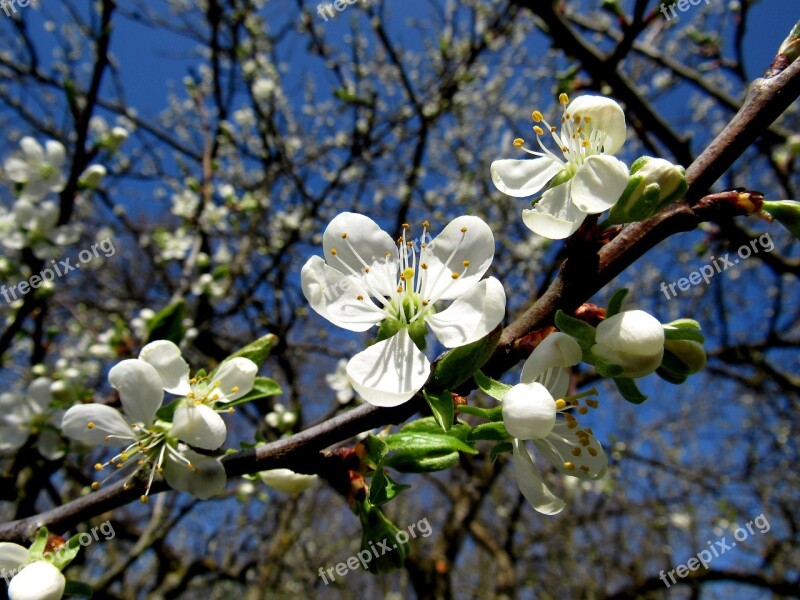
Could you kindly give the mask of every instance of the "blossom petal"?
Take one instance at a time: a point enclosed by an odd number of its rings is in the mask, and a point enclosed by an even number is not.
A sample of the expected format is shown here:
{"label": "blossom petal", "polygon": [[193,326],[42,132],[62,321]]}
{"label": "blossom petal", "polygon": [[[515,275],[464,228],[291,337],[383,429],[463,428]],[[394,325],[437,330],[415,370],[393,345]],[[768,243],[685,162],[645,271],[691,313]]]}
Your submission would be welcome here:
{"label": "blossom petal", "polygon": [[264,484],[287,494],[297,494],[302,492],[314,484],[319,479],[317,475],[300,474],[289,469],[281,468],[259,472],[259,477]]}
{"label": "blossom petal", "polygon": [[219,414],[206,405],[188,405],[184,404],[175,409],[170,435],[174,436],[192,446],[207,450],[217,450],[225,441],[227,432],[225,423]]}
{"label": "blossom petal", "polygon": [[591,119],[591,128],[595,131],[602,131],[605,135],[603,143],[603,151],[607,154],[615,154],[624,144],[627,135],[624,112],[619,104],[609,98],[592,95],[585,95],[577,98],[571,102],[567,108],[567,112],[574,116],[587,117]]}
{"label": "blossom petal", "polygon": [[116,365],[109,371],[108,379],[112,387],[118,390],[121,402],[126,413],[133,422],[139,422],[148,425],[153,421],[156,412],[163,402],[164,393],[162,380],[158,372],[153,366],[142,360],[136,359],[127,359]]}
{"label": "blossom petal", "polygon": [[[547,460],[563,474],[578,477],[584,479],[597,479],[606,474],[608,461],[602,447],[593,435],[579,428],[570,429],[567,423],[559,420],[553,428],[552,432],[544,439],[533,440],[537,447]],[[572,463],[572,468],[568,467],[566,463]],[[582,432],[580,436],[577,432]]]}
{"label": "blossom petal", "polygon": [[545,192],[532,209],[523,210],[522,217],[523,221],[527,227],[537,234],[550,239],[564,239],[573,234],[581,226],[587,214],[580,210],[570,199],[571,180]]}
{"label": "blossom petal", "polygon": [[7,571],[13,571],[23,565],[28,564],[30,557],[29,550],[22,546],[14,543],[6,542],[0,542],[0,570]]}
{"label": "blossom petal", "polygon": [[65,589],[66,579],[60,570],[45,560],[40,560],[32,563],[14,576],[8,588],[9,600],[61,600]]}
{"label": "blossom petal", "polygon": [[222,392],[223,396],[220,400],[222,402],[227,402],[235,400],[242,397],[250,392],[254,385],[258,367],[252,360],[242,357],[235,357],[223,363],[220,367],[215,378],[215,382],[219,382],[218,389]]}
{"label": "blossom petal", "polygon": [[[384,312],[369,300],[369,293],[363,288],[362,283],[358,278],[344,275],[339,271],[327,265],[322,258],[314,256],[307,261],[301,272],[301,283],[304,295],[313,309],[320,315],[336,325],[352,331],[366,331],[385,318]],[[364,300],[357,300],[360,295]]]}
{"label": "blossom petal", "polygon": [[397,246],[389,234],[385,232],[371,219],[361,214],[346,212],[338,215],[329,223],[323,235],[323,248],[325,261],[335,269],[346,275],[365,276],[365,267],[369,267],[368,285],[374,290],[386,295],[395,287],[399,266],[397,255]]}
{"label": "blossom petal", "polygon": [[191,450],[187,449],[180,452],[184,457],[190,461],[192,468],[173,457],[168,458],[164,465],[164,477],[170,487],[178,491],[185,492],[203,500],[206,500],[223,492],[227,481],[226,473],[223,465],[215,458],[205,456]]}
{"label": "blossom petal", "polygon": [[554,332],[547,336],[536,348],[524,363],[520,379],[524,383],[538,381],[544,384],[555,398],[562,398],[567,392],[565,384],[568,384],[568,377],[562,377],[560,373],[555,373],[557,379],[549,383],[544,381],[548,370],[568,367],[579,363],[582,359],[582,352],[579,344],[571,336],[558,332]]}
{"label": "blossom petal", "polygon": [[515,477],[522,494],[534,509],[543,514],[552,515],[560,513],[566,505],[564,501],[553,494],[543,481],[527,449],[522,441],[514,439],[513,444],[513,462]]}
{"label": "blossom petal", "polygon": [[472,343],[484,337],[501,322],[505,314],[506,298],[502,284],[496,278],[492,277],[481,281],[464,295],[458,298],[442,312],[426,317],[425,321],[442,344],[448,349]]}
{"label": "blossom petal", "polygon": [[64,434],[69,437],[89,445],[120,446],[127,440],[136,440],[136,435],[128,423],[117,410],[109,406],[100,404],[83,404],[70,407],[64,415],[61,424],[61,428]]}
{"label": "blossom petal", "polygon": [[[461,216],[451,221],[420,255],[420,261],[426,263],[428,268],[419,273],[422,279],[421,295],[427,300],[446,300],[458,298],[479,282],[490,266],[494,255],[495,241],[490,227],[480,218],[473,216]],[[452,273],[457,273],[458,277],[454,279]]]}
{"label": "blossom petal", "polygon": [[140,352],[139,359],[155,368],[162,381],[163,389],[170,393],[178,395],[185,395],[192,391],[189,381],[189,365],[183,358],[180,348],[172,342],[167,340],[158,340],[145,345]]}
{"label": "blossom petal", "polygon": [[503,398],[502,405],[502,412],[504,425],[509,434],[516,438],[524,440],[543,438],[550,433],[556,421],[556,407],[554,398],[546,388],[539,383],[516,384]]}
{"label": "blossom petal", "polygon": [[356,355],[348,362],[347,373],[357,393],[368,402],[375,406],[390,407],[399,405],[410,399],[426,382],[430,374],[430,363],[424,354],[416,347],[405,328],[390,338],[374,344]]}
{"label": "blossom petal", "polygon": [[602,155],[595,155],[588,158],[572,180],[571,198],[573,203],[582,211],[591,214],[600,213],[614,206],[622,195],[628,183],[629,175],[628,167],[621,161],[612,156]]}
{"label": "blossom petal", "polygon": [[521,160],[517,159],[507,159],[497,160],[492,163],[490,168],[492,181],[499,191],[513,197],[527,197],[535,195],[542,189],[560,172],[564,169],[564,164],[548,156],[534,159]]}

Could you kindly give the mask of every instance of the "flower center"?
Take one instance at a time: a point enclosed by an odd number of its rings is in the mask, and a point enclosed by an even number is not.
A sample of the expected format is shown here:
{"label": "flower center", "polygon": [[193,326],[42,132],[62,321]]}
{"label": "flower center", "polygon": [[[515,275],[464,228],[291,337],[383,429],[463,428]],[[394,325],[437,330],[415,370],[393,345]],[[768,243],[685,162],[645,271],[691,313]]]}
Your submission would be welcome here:
{"label": "flower center", "polygon": [[542,123],[549,132],[564,157],[565,162],[544,146],[541,139],[547,131],[537,124],[533,126],[541,152],[532,151],[524,147],[525,141],[521,138],[514,139],[514,146],[530,154],[540,157],[549,157],[565,165],[565,168],[571,176],[582,166],[588,157],[604,153],[604,146],[607,135],[602,131],[593,127],[591,117],[568,113],[569,97],[563,93],[558,97],[563,109],[560,133],[557,127],[547,122],[538,110],[532,111],[532,118],[535,123]]}

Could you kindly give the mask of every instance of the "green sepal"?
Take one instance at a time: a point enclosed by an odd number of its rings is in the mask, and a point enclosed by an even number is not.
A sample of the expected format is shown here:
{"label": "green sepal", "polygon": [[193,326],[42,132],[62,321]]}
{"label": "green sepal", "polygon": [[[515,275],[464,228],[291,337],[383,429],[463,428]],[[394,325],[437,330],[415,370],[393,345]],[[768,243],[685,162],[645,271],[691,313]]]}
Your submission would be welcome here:
{"label": "green sepal", "polygon": [[584,352],[587,352],[595,342],[596,331],[594,327],[583,321],[568,315],[561,310],[558,310],[555,317],[555,323],[557,328],[562,332],[574,338],[579,344]]}
{"label": "green sepal", "polygon": [[489,409],[466,405],[459,405],[458,410],[459,413],[469,414],[480,417],[492,422],[498,421],[502,421],[502,407],[500,406]]}
{"label": "green sepal", "polygon": [[437,363],[430,381],[426,389],[435,391],[452,390],[468,380],[487,362],[492,355],[502,334],[502,328],[499,326],[486,336],[475,342],[451,350],[440,359]]}
{"label": "green sepal", "polygon": [[615,316],[621,312],[623,302],[629,291],[626,287],[616,291],[610,298],[606,312],[606,319]]}
{"label": "green sepal", "polygon": [[254,383],[253,389],[248,393],[240,398],[226,403],[220,403],[219,406],[232,407],[252,401],[282,394],[282,390],[279,384],[273,379],[265,377],[256,377]]}
{"label": "green sepal", "polygon": [[642,393],[633,379],[627,378],[618,378],[612,378],[621,395],[628,401],[635,404],[642,404],[648,397]]}
{"label": "green sepal", "polygon": [[423,389],[423,395],[432,411],[434,418],[443,431],[446,432],[450,430],[453,424],[454,418],[454,404],[452,395],[449,391],[435,392],[430,392]]}
{"label": "green sepal", "polygon": [[68,596],[84,598],[93,598],[93,589],[87,584],[79,581],[67,579],[65,585],[64,596]]}
{"label": "green sepal", "polygon": [[495,445],[491,448],[490,455],[491,462],[493,463],[496,461],[500,454],[513,451],[513,447],[512,443],[508,442],[503,442]]}
{"label": "green sepal", "polygon": [[388,475],[383,468],[379,468],[375,472],[370,484],[370,490],[369,501],[376,506],[384,504],[388,502],[405,489],[408,489],[412,486],[399,484],[393,481]]}
{"label": "green sepal", "polygon": [[185,329],[183,322],[186,312],[186,304],[184,300],[180,300],[165,307],[151,318],[147,323],[147,343],[158,340],[167,340],[179,345],[183,339],[185,334]]}
{"label": "green sepal", "polygon": [[[505,395],[512,389],[512,386],[499,382],[484,375],[481,371],[477,371],[474,375],[475,382],[482,391],[491,397],[497,400],[502,400]],[[463,407],[459,407],[459,411],[470,413]]]}
{"label": "green sepal", "polygon": [[478,425],[471,430],[468,439],[471,441],[481,440],[496,441],[503,441],[512,437],[505,428],[503,422],[491,422]]}
{"label": "green sepal", "polygon": [[174,418],[174,414],[176,410],[185,400],[184,398],[179,398],[174,400],[168,404],[158,409],[156,413],[156,418],[162,421],[172,423]]}

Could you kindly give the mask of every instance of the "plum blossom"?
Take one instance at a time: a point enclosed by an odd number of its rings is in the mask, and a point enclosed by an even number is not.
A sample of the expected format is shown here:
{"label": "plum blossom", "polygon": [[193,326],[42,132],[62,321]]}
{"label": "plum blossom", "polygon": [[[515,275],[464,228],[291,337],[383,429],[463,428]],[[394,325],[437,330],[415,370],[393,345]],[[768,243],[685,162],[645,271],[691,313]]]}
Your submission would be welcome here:
{"label": "plum blossom", "polygon": [[[543,124],[546,130],[537,124],[533,127],[541,152],[524,148],[524,140],[518,138],[513,141],[515,146],[536,157],[531,160],[506,159],[494,161],[491,166],[491,178],[498,190],[513,197],[535,196],[543,189],[547,188],[531,209],[523,210],[522,218],[527,227],[536,233],[550,239],[563,239],[573,234],[580,226],[588,214],[597,214],[613,207],[627,186],[629,173],[626,164],[612,155],[619,151],[627,137],[624,112],[618,104],[609,98],[589,95],[579,97],[570,103],[567,95],[562,93],[559,98],[564,109],[560,130],[546,121],[540,111],[534,111],[532,115],[534,122]],[[563,158],[546,148],[541,139],[547,133],[553,138]]]}
{"label": "plum blossom", "polygon": [[543,480],[536,467],[532,456],[524,444],[530,439],[544,457],[563,474],[584,479],[598,479],[606,473],[607,461],[605,453],[589,428],[580,428],[575,413],[583,415],[598,405],[597,400],[587,399],[582,406],[579,400],[588,394],[568,396],[569,376],[566,368],[581,362],[582,354],[580,346],[572,337],[562,333],[552,333],[538,346],[524,364],[520,384],[514,386],[503,398],[502,407],[503,422],[508,433],[512,435],[514,473],[521,491],[533,508],[539,512],[550,515],[559,513],[565,506],[564,501],[552,493]]}
{"label": "plum blossom", "polygon": [[[342,213],[333,219],[323,234],[324,259],[316,256],[309,259],[302,269],[301,280],[303,291],[314,310],[334,324],[351,331],[362,332],[379,325],[377,342],[351,358],[346,367],[346,373],[356,392],[375,406],[396,406],[410,399],[427,381],[431,364],[423,352],[428,326],[444,347],[453,348],[482,339],[499,324],[505,313],[505,291],[496,278],[481,279],[490,266],[494,253],[494,238],[488,225],[478,217],[462,216],[455,219],[432,241],[428,241],[428,223],[424,222],[420,244],[407,238],[409,226],[405,225],[397,244],[370,218],[354,213]],[[448,300],[454,300],[445,310],[436,311],[436,303]]]}
{"label": "plum blossom", "polygon": [[[140,499],[145,503],[156,474],[162,474],[168,484],[174,489],[191,493],[203,498],[219,493],[225,485],[224,467],[215,459],[198,454],[179,446],[173,425],[156,417],[164,396],[164,383],[156,368],[141,359],[128,359],[114,366],[109,373],[109,382],[119,393],[124,415],[114,408],[100,404],[84,404],[71,407],[64,415],[61,426],[64,434],[83,443],[110,447],[125,445],[125,449],[105,463],[95,464],[95,470],[101,471],[110,466],[117,470],[132,469],[131,478],[141,471],[148,470],[145,494]],[[92,487],[97,490],[102,483],[95,482]],[[197,485],[201,481],[206,485]]]}
{"label": "plum blossom", "polygon": [[36,435],[36,446],[39,453],[48,460],[56,460],[62,456],[61,437],[53,422],[60,422],[61,415],[51,407],[54,398],[51,389],[54,383],[47,377],[38,377],[30,383],[25,394],[20,398],[15,394],[5,393],[0,396],[0,452],[15,451],[22,447],[32,435]]}
{"label": "plum blossom", "polygon": [[21,139],[20,144],[22,152],[22,157],[12,157],[5,160],[4,167],[7,177],[23,187],[21,198],[34,202],[41,200],[50,192],[61,192],[66,184],[66,179],[62,171],[65,160],[65,148],[60,142],[53,140],[48,140],[43,148],[34,138],[26,136]]}

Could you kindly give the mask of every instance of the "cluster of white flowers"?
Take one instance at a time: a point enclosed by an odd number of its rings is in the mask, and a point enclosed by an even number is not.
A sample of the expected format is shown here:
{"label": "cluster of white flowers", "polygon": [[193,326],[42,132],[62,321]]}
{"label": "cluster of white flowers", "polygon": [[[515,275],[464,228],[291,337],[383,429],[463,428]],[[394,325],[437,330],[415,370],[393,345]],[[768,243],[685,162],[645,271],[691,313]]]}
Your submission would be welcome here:
{"label": "cluster of white flowers", "polygon": [[[109,465],[119,470],[131,466],[134,475],[144,469],[149,469],[146,492],[141,498],[144,502],[157,474],[162,474],[170,487],[205,499],[220,493],[226,482],[224,469],[217,459],[194,451],[192,447],[208,451],[220,449],[228,433],[219,412],[229,412],[227,404],[248,394],[254,386],[257,366],[248,358],[236,357],[223,363],[212,377],[189,378],[189,366],[181,355],[180,349],[172,342],[161,340],[146,345],[136,359],[124,360],[109,371],[109,382],[119,393],[124,413],[104,404],[85,404],[71,407],[64,415],[61,426],[65,435],[90,445],[115,446],[124,445],[125,449],[105,463],[95,465],[99,472]],[[157,413],[162,405],[165,391],[180,398],[170,416],[159,417]]]}

